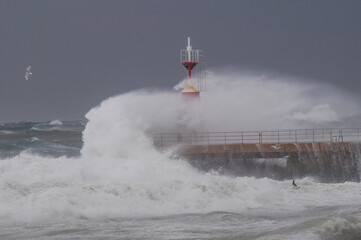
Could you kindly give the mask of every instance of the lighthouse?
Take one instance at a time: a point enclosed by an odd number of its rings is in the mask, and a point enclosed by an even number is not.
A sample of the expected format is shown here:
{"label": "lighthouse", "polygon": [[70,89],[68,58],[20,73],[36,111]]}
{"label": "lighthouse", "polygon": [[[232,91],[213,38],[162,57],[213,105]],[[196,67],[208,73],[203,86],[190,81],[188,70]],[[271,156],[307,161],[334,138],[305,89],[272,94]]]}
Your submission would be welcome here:
{"label": "lighthouse", "polygon": [[195,99],[199,98],[200,94],[200,90],[198,85],[198,90],[192,83],[192,71],[195,66],[199,63],[199,50],[193,50],[191,45],[190,38],[189,36],[188,38],[188,44],[185,50],[181,50],[180,53],[180,57],[181,63],[188,71],[188,80],[187,85],[183,90],[181,94],[183,99]]}

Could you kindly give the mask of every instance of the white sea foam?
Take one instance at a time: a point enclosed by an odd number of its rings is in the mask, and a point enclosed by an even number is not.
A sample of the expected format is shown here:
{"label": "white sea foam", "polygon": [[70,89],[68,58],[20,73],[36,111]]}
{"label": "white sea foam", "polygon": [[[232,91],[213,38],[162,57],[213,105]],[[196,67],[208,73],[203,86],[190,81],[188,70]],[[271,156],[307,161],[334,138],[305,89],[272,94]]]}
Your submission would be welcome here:
{"label": "white sea foam", "polygon": [[355,208],[348,212],[344,212],[333,217],[328,220],[323,224],[319,227],[318,231],[323,239],[360,239],[361,233],[361,210],[359,206],[358,211]]}
{"label": "white sea foam", "polygon": [[254,161],[259,164],[263,164],[267,166],[274,166],[283,167],[283,168],[287,167],[287,158],[256,158]]}
{"label": "white sea foam", "polygon": [[[203,95],[201,101],[190,103],[182,102],[178,93],[136,91],[105,100],[86,115],[88,122],[83,134],[84,145],[79,158],[49,158],[23,153],[13,158],[0,161],[0,220],[31,221],[43,219],[90,218],[108,218],[130,216],[147,216],[189,213],[205,213],[215,211],[243,212],[258,211],[263,213],[272,212],[305,210],[311,207],[344,204],[358,204],[361,191],[358,183],[332,184],[322,184],[309,179],[302,179],[297,182],[301,189],[294,190],[290,182],[242,177],[237,178],[208,173],[200,173],[184,161],[171,159],[167,153],[161,153],[155,150],[149,137],[149,133],[160,131],[190,131],[196,129],[211,130],[242,130],[274,127],[295,126],[298,120],[292,119],[292,114],[309,109],[320,104],[328,104],[340,119],[351,114],[347,109],[343,108],[333,99],[326,96],[312,95],[314,87],[300,87],[300,84],[259,77],[247,76],[243,79],[212,77],[208,86],[213,86],[210,91]],[[343,104],[348,103],[348,98],[340,98]]]}
{"label": "white sea foam", "polygon": [[4,130],[0,130],[0,134],[9,135],[14,134],[14,132],[12,131]]}
{"label": "white sea foam", "polygon": [[54,125],[58,126],[59,125],[63,125],[63,122],[59,120],[54,120],[50,122],[49,125]]}
{"label": "white sea foam", "polygon": [[31,127],[30,130],[37,131],[46,131],[46,130],[35,127]]}
{"label": "white sea foam", "polygon": [[36,137],[32,137],[26,140],[30,142],[35,142],[41,140]]}
{"label": "white sea foam", "polygon": [[302,187],[296,190],[292,188],[291,182],[282,182],[269,179],[235,178],[216,175],[199,173],[182,161],[174,161],[150,154],[142,159],[133,156],[129,159],[120,158],[73,159],[64,157],[49,159],[24,153],[14,158],[0,161],[0,189],[2,193],[0,197],[0,220],[5,221],[39,221],[43,219],[92,218],[111,218],[137,216],[153,216],[188,213],[203,213],[217,211],[223,211],[244,213],[253,211],[266,213],[295,211],[320,206],[331,206],[339,204],[358,204],[361,191],[358,183],[332,184],[321,184],[309,179],[298,180],[298,185]]}

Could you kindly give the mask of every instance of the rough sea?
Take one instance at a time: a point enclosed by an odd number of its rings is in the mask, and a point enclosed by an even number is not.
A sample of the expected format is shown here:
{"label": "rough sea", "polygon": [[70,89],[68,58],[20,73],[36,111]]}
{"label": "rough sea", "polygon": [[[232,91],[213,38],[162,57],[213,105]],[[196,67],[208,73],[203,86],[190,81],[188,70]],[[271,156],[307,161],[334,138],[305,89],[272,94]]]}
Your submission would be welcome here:
{"label": "rough sea", "polygon": [[221,176],[216,173],[201,173],[183,161],[173,159],[146,148],[128,159],[120,157],[105,159],[81,157],[82,138],[85,122],[79,121],[53,121],[40,123],[32,122],[9,123],[0,125],[0,239],[331,239],[361,239],[361,188],[360,183],[349,182],[337,184],[324,184],[308,178],[298,180],[299,189],[294,189],[289,181],[277,181],[266,178],[233,177]]}
{"label": "rough sea", "polygon": [[[311,178],[295,179],[300,188],[293,188],[291,180],[281,181],[265,178],[225,176],[215,172],[201,172],[182,159],[174,157],[172,151],[159,152],[154,147],[148,133],[184,129],[188,130],[198,125],[209,126],[231,127],[236,114],[230,112],[228,116],[225,108],[219,108],[217,114],[213,111],[216,103],[202,106],[203,111],[209,114],[205,125],[197,108],[180,103],[179,95],[166,92],[157,93],[135,92],[107,99],[86,114],[87,121],[62,121],[5,123],[0,125],[0,239],[154,239],[229,239],[286,240],[292,239],[361,240],[361,186],[359,182],[323,183]],[[250,120],[251,113],[242,116],[243,126],[247,129],[246,123],[256,123]],[[277,109],[271,113],[279,120],[279,116],[290,111]],[[260,112],[255,118],[262,124],[267,116]],[[222,110],[222,119],[212,122]],[[207,96],[204,96],[202,103],[207,103]],[[234,93],[233,102],[239,96]],[[272,119],[269,115],[267,123],[271,123]],[[244,101],[240,98],[239,106]]]}
{"label": "rough sea", "polygon": [[348,182],[337,184],[324,184],[308,178],[297,180],[300,189],[294,189],[289,181],[276,181],[268,178],[258,179],[246,177],[233,177],[221,176],[216,173],[201,173],[183,161],[173,159],[153,151],[146,152],[142,151],[128,159],[120,158],[99,159],[85,158],[81,156],[82,138],[85,122],[77,121],[54,121],[41,123],[31,122],[0,124],[0,239],[304,239],[361,240],[361,183]]}

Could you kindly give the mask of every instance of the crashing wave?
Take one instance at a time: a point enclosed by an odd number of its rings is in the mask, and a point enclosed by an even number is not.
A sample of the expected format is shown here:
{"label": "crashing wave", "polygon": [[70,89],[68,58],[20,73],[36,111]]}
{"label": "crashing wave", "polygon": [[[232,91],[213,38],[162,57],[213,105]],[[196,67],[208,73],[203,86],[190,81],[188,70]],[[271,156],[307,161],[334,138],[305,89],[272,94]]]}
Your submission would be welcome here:
{"label": "crashing wave", "polygon": [[49,125],[55,125],[56,126],[63,125],[63,122],[59,120],[54,120],[50,122]]}

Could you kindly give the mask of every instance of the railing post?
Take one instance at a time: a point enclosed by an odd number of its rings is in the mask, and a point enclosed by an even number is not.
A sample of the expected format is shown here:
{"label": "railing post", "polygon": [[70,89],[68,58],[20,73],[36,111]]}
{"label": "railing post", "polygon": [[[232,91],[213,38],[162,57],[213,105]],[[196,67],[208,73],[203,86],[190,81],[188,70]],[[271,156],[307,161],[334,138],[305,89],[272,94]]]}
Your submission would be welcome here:
{"label": "railing post", "polygon": [[[297,143],[297,130],[295,130],[295,143]],[[306,130],[306,134],[307,136],[307,132]]]}
{"label": "railing post", "polygon": [[279,137],[279,131],[277,131],[278,135],[278,145],[280,142],[280,138],[279,140],[280,135]]}
{"label": "railing post", "polygon": [[262,144],[262,132],[259,132],[259,144]]}
{"label": "railing post", "polygon": [[314,142],[314,129],[312,132],[313,140],[313,144]]}
{"label": "railing post", "polygon": [[242,146],[243,144],[243,139],[244,141],[243,136],[243,132],[241,133],[242,139]]}
{"label": "railing post", "polygon": [[339,140],[340,138],[342,143],[343,141],[343,137],[342,128],[340,128],[339,131]]}
{"label": "railing post", "polygon": [[226,146],[227,144],[227,140],[226,139],[227,135],[226,137],[226,131],[224,134],[224,138],[225,142],[224,140],[225,144]]}

